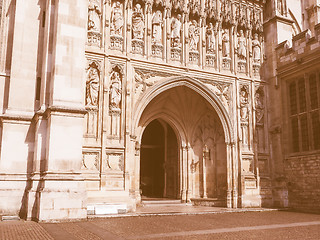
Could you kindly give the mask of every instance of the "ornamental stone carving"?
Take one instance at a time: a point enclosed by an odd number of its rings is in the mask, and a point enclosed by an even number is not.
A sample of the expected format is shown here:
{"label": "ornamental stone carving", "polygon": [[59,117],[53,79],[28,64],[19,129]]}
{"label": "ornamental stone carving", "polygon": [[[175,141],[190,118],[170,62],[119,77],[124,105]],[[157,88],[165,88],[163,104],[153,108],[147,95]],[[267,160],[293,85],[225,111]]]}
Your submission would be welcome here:
{"label": "ornamental stone carving", "polygon": [[217,5],[217,1],[215,0],[206,0],[205,3],[205,12],[207,17],[210,18],[217,20],[218,16]]}
{"label": "ornamental stone carving", "polygon": [[209,86],[210,89],[217,95],[228,112],[231,112],[231,84],[221,83],[215,82],[211,82]]}

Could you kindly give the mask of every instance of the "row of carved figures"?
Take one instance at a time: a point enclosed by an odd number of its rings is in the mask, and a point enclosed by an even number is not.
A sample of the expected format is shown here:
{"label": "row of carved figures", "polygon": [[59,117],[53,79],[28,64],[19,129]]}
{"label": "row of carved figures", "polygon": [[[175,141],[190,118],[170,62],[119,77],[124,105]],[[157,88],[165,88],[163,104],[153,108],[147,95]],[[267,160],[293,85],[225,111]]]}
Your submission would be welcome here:
{"label": "row of carved figures", "polygon": [[[165,19],[161,10],[155,10],[152,15],[151,22],[151,30],[152,54],[156,57],[163,57],[163,47],[165,34],[170,41],[171,53],[171,59],[180,61],[182,36],[184,34],[184,22],[180,13],[174,14],[171,18]],[[198,53],[201,46],[201,32],[204,32],[206,38],[202,40],[204,46],[206,46],[206,53],[215,55],[216,50],[216,46],[218,31],[222,31],[222,36],[219,40],[219,47],[222,51],[222,56],[226,58],[230,58],[230,43],[229,39],[230,35],[228,28],[224,27],[217,22],[208,22],[207,26],[201,27],[200,21],[193,19],[185,23],[187,28],[186,39],[188,43],[190,53],[189,60],[197,62],[199,57]],[[146,19],[141,4],[137,3],[133,9],[131,20],[132,32],[132,51],[135,53],[144,54]],[[110,33],[111,49],[123,50],[123,29],[125,20],[124,17],[122,3],[117,0],[113,5],[110,22]],[[101,18],[100,20],[101,11],[98,6],[97,2],[91,0],[89,5],[88,22],[88,43],[100,46],[101,42]],[[238,60],[246,60],[247,50],[247,37],[245,37],[243,29],[238,30],[238,42],[235,51],[238,55]],[[256,64],[260,64],[261,52],[261,41],[258,32],[253,32],[252,47],[249,52],[253,53],[253,59]],[[247,35],[252,35],[249,30]],[[164,34],[165,28],[167,30]]]}

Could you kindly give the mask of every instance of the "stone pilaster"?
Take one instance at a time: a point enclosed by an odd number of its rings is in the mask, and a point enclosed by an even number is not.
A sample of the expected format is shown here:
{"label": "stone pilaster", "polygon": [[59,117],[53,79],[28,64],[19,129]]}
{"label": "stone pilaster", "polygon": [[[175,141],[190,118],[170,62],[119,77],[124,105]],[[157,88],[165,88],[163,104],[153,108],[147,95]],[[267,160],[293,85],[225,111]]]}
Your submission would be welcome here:
{"label": "stone pilaster", "polygon": [[9,37],[7,43],[7,53],[5,65],[3,69],[6,73],[4,78],[0,77],[3,94],[1,98],[1,109],[3,105],[0,118],[0,214],[21,215],[19,216],[26,217],[28,193],[30,186],[30,178],[34,171],[34,164],[33,160],[35,139],[33,119],[36,106],[36,89],[37,77],[41,76],[41,72],[38,68],[39,60],[38,51],[41,51],[36,43],[41,41],[42,28],[38,16],[42,16],[43,4],[39,5],[37,0],[28,1],[18,0],[14,4],[5,5],[10,21],[10,28]]}
{"label": "stone pilaster", "polygon": [[86,218],[86,196],[83,179],[80,173],[82,158],[83,119],[85,111],[84,109],[85,59],[86,28],[87,14],[87,0],[80,0],[74,3],[67,0],[60,0],[55,2],[54,11],[53,45],[51,77],[49,86],[50,90],[50,95],[47,109],[44,114],[47,120],[47,128],[46,145],[47,149],[45,163],[41,173],[40,184],[37,191],[37,214],[36,218],[41,221],[47,221],[59,219],[65,219]]}

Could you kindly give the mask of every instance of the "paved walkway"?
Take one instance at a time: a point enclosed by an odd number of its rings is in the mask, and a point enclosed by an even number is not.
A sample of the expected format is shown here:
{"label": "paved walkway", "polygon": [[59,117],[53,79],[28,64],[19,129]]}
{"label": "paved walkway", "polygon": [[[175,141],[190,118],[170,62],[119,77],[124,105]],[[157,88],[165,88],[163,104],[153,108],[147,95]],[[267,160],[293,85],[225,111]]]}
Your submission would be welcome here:
{"label": "paved walkway", "polygon": [[28,221],[4,221],[0,222],[0,240],[22,239],[25,240],[52,239],[61,239],[74,240],[85,239],[96,240],[106,239],[114,240],[137,239],[176,239],[191,240],[199,239],[203,240],[210,239],[286,239],[320,239],[320,215],[279,211],[272,211],[264,209],[237,209],[212,208],[200,207],[193,207],[186,205],[184,209],[190,212],[183,211],[184,207],[174,212],[169,212],[175,209],[169,204],[163,207],[161,212],[156,213],[148,212],[154,208],[159,206],[149,206],[146,208],[140,208],[140,213],[131,214],[114,217],[89,219],[85,221],[68,222],[58,223],[39,223]]}

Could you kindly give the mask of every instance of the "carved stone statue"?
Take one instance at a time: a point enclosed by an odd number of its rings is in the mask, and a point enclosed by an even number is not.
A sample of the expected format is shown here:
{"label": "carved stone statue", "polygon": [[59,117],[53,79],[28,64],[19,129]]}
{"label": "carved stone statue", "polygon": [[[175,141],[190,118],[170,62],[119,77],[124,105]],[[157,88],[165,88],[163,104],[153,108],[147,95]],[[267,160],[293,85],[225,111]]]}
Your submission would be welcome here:
{"label": "carved stone statue", "polygon": [[256,32],[253,37],[252,43],[253,59],[256,62],[260,62],[261,56],[261,46],[260,42],[258,38],[258,34]]}
{"label": "carved stone statue", "polygon": [[174,47],[178,47],[180,45],[181,31],[181,24],[182,26],[181,19],[181,15],[179,14],[178,13],[177,18],[173,18],[171,24],[171,45]]}
{"label": "carved stone statue", "polygon": [[97,69],[93,67],[90,67],[88,71],[87,79],[86,84],[86,105],[89,106],[96,106],[98,105],[98,101],[99,83],[99,73]]}
{"label": "carved stone statue", "polygon": [[240,32],[238,38],[238,56],[240,60],[245,60],[246,58],[246,38],[244,36],[243,30],[240,30]]}
{"label": "carved stone statue", "polygon": [[242,89],[240,93],[240,117],[242,122],[246,122],[248,119],[248,104],[249,106],[248,98],[248,94],[246,90],[244,89]]}
{"label": "carved stone statue", "polygon": [[136,5],[134,8],[132,16],[132,27],[133,39],[137,39],[142,40],[144,37],[144,28],[145,30],[144,21],[144,17],[142,9],[140,4],[136,4]]}
{"label": "carved stone statue", "polygon": [[120,109],[120,105],[122,96],[122,85],[120,77],[120,75],[118,72],[114,72],[111,77],[110,96],[110,105],[111,109]]}
{"label": "carved stone statue", "polygon": [[118,35],[122,36],[123,28],[124,21],[123,16],[122,4],[118,1],[114,3],[113,6],[111,17],[111,34],[114,35]]}
{"label": "carved stone statue", "polygon": [[222,56],[225,57],[230,57],[230,48],[229,35],[228,30],[224,29],[226,30],[223,30],[222,39]]}
{"label": "carved stone statue", "polygon": [[152,41],[155,43],[161,44],[162,42],[162,23],[163,25],[162,12],[159,10],[158,10],[153,14],[152,21]]}
{"label": "carved stone statue", "polygon": [[88,29],[89,31],[93,31],[100,32],[101,30],[101,22],[100,18],[101,12],[99,5],[99,3],[95,0],[91,0],[89,1],[88,10]]}
{"label": "carved stone statue", "polygon": [[192,51],[198,51],[198,45],[200,32],[197,21],[193,19],[189,26],[189,50]]}
{"label": "carved stone statue", "polygon": [[213,53],[215,50],[215,45],[216,43],[215,38],[215,34],[214,30],[213,25],[214,24],[210,23],[209,24],[207,27],[206,31],[206,35],[207,43],[206,41],[207,47],[207,51]]}

